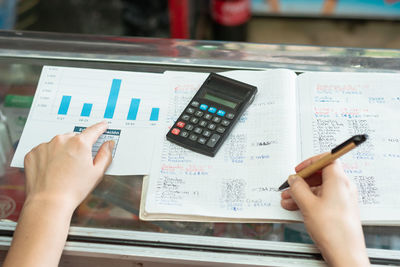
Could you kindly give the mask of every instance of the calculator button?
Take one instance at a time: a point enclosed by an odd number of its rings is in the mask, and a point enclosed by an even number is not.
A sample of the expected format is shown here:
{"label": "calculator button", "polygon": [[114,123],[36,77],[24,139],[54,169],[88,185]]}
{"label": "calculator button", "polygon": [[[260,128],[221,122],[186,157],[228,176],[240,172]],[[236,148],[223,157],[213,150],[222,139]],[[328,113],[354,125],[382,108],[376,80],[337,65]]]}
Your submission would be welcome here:
{"label": "calculator button", "polygon": [[206,113],[208,114],[205,114],[203,118],[207,120],[211,120],[212,116],[213,115]]}
{"label": "calculator button", "polygon": [[203,136],[208,137],[212,136],[211,135],[211,131],[205,130],[203,132]]}
{"label": "calculator button", "polygon": [[223,117],[224,116],[226,112],[222,110],[218,110],[217,115]]}
{"label": "calculator button", "polygon": [[190,114],[192,114],[196,111],[195,110],[194,108],[190,108],[190,107],[186,109],[186,112]]}
{"label": "calculator button", "polygon": [[194,134],[191,134],[189,137],[190,140],[195,141],[198,139],[198,136]]}
{"label": "calculator button", "polygon": [[198,108],[200,104],[198,103],[200,102],[194,101],[191,103],[192,106],[197,108],[197,106]]}
{"label": "calculator button", "polygon": [[221,118],[217,117],[215,117],[211,120],[216,123],[217,123],[221,122]]}
{"label": "calculator button", "polygon": [[195,124],[199,122],[199,119],[194,117],[193,116],[190,120],[191,123]]}
{"label": "calculator button", "polygon": [[205,112],[200,111],[196,111],[195,116],[200,117],[202,117],[204,113]]}
{"label": "calculator button", "polygon": [[220,134],[224,133],[226,128],[222,127],[217,127],[216,131],[219,133],[222,133]]}
{"label": "calculator button", "polygon": [[216,128],[216,124],[214,124],[212,123],[208,125],[208,129],[213,130]]}
{"label": "calculator button", "polygon": [[181,119],[187,121],[190,119],[190,116],[185,114],[185,115],[182,116]]}
{"label": "calculator button", "polygon": [[173,128],[171,132],[171,133],[175,135],[179,135],[180,131],[181,130],[177,128]]}
{"label": "calculator button", "polygon": [[208,106],[204,104],[201,104],[199,108],[202,110],[207,110]]}
{"label": "calculator button", "polygon": [[198,127],[196,127],[193,132],[195,132],[197,134],[201,134],[202,130],[202,128]]}
{"label": "calculator button", "polygon": [[189,136],[189,133],[186,131],[182,131],[180,134],[180,136],[185,138]]}
{"label": "calculator button", "polygon": [[199,123],[200,126],[202,127],[206,127],[207,126],[207,122],[203,120],[202,119]]}
{"label": "calculator button", "polygon": [[207,140],[205,138],[201,137],[198,139],[198,143],[203,144],[205,144]]}
{"label": "calculator button", "polygon": [[187,125],[186,125],[185,129],[190,131],[193,130],[194,126],[190,124],[189,124]]}
{"label": "calculator button", "polygon": [[221,125],[225,126],[225,127],[229,125],[230,123],[230,121],[224,120],[222,120]]}
{"label": "calculator button", "polygon": [[176,123],[176,126],[180,128],[184,128],[186,124],[184,122],[180,121]]}
{"label": "calculator button", "polygon": [[226,116],[226,118],[231,119],[233,119],[235,115],[232,113],[228,113]]}
{"label": "calculator button", "polygon": [[217,134],[213,134],[209,140],[206,145],[209,147],[212,147],[210,148],[214,147],[220,138],[221,136]]}
{"label": "calculator button", "polygon": [[213,113],[214,113],[218,110],[214,107],[210,107],[208,110],[208,112]]}

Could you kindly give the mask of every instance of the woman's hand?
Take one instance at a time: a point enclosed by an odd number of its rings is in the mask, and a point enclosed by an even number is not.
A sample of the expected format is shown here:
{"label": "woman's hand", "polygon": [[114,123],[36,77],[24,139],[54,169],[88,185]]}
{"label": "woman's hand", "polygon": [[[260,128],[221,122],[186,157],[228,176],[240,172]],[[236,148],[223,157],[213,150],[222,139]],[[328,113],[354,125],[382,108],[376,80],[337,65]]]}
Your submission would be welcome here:
{"label": "woman's hand", "polygon": [[[328,263],[333,266],[369,266],[369,261],[366,252],[365,243],[359,215],[358,198],[356,187],[348,178],[344,172],[339,162],[335,161],[326,167],[320,172],[315,174],[306,181],[302,178],[298,176],[290,176],[288,180],[290,188],[282,193],[282,198],[281,203],[282,207],[288,210],[300,210],[303,216],[306,229]],[[298,172],[324,155],[319,155],[303,162],[296,167],[296,172]],[[313,185],[310,189],[309,183]]]}

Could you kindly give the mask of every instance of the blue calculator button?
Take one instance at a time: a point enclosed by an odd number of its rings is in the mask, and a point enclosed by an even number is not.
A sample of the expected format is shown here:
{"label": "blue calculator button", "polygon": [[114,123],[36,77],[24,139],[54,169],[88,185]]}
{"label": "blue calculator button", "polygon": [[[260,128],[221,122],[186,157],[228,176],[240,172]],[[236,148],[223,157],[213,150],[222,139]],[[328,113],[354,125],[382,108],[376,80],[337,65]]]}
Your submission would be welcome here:
{"label": "blue calculator button", "polygon": [[204,104],[201,104],[199,108],[202,110],[207,110],[208,106]]}
{"label": "blue calculator button", "polygon": [[226,112],[222,110],[218,110],[217,115],[218,115],[223,117],[224,116]]}
{"label": "blue calculator button", "polygon": [[218,110],[214,107],[210,107],[208,110],[208,112],[213,113],[214,113]]}

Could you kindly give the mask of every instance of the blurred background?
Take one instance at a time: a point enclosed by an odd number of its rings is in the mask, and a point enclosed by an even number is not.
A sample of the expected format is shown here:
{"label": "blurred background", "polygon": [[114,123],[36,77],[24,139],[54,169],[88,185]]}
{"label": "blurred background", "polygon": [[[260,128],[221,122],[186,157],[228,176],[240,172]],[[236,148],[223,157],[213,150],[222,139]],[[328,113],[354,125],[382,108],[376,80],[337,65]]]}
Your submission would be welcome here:
{"label": "blurred background", "polygon": [[267,43],[294,44],[386,48],[400,48],[400,0],[394,0],[219,0],[73,0],[0,0],[0,29],[8,29],[92,34],[195,39],[227,40]]}

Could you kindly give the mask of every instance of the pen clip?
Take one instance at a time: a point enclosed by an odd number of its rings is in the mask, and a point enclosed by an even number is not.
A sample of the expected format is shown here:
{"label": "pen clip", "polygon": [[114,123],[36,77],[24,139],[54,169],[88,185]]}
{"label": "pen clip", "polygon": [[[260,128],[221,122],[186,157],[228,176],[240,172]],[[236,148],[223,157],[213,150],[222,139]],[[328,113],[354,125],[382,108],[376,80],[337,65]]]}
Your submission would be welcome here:
{"label": "pen clip", "polygon": [[341,144],[337,146],[331,150],[331,154],[333,154],[337,152],[344,147],[351,143],[353,143],[357,146],[365,141],[368,137],[368,135],[364,134],[360,135],[356,135],[350,138]]}

